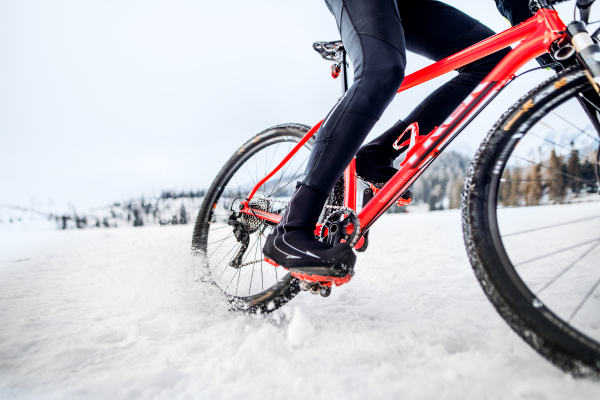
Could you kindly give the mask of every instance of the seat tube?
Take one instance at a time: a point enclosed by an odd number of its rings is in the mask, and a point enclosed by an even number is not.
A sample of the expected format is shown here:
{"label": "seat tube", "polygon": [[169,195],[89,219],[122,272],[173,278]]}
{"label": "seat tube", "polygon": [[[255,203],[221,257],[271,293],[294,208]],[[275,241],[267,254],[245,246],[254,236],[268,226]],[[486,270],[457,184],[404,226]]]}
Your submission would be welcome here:
{"label": "seat tube", "polygon": [[344,172],[344,206],[352,209],[356,211],[356,162],[354,157]]}

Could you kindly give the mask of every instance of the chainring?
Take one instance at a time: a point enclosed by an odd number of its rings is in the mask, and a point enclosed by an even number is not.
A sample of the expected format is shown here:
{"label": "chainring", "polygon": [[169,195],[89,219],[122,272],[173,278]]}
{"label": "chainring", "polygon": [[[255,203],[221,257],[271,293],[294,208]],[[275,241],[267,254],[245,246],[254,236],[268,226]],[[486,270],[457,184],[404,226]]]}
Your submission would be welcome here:
{"label": "chainring", "polygon": [[[342,239],[352,247],[357,243],[361,233],[360,225],[357,213],[353,209],[345,207],[330,206],[325,206],[333,210],[323,222],[319,236],[320,241],[333,245],[340,243]],[[347,233],[346,227],[351,224],[354,226],[352,233]],[[343,215],[347,215],[345,219]],[[325,232],[327,232],[327,236],[325,236]]]}

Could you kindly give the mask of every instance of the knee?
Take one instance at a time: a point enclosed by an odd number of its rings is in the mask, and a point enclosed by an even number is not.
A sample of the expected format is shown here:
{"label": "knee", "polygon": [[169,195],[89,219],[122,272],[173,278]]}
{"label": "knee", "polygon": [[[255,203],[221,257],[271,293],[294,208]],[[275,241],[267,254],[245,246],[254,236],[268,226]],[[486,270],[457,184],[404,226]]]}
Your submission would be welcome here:
{"label": "knee", "polygon": [[402,83],[405,76],[405,67],[404,62],[395,62],[387,66],[383,76],[387,78],[385,84],[388,89],[394,94],[396,93]]}
{"label": "knee", "polygon": [[350,110],[359,112],[379,118],[385,109],[393,99],[404,78],[404,60],[397,53],[390,56],[389,51],[385,58],[381,56],[368,58],[356,75],[354,84],[351,90],[357,91],[358,96],[354,96]]}
{"label": "knee", "polygon": [[404,78],[404,62],[389,59],[385,62],[381,62],[374,66],[368,75],[362,78],[366,81],[368,87],[376,94],[385,98],[393,97],[399,88]]}

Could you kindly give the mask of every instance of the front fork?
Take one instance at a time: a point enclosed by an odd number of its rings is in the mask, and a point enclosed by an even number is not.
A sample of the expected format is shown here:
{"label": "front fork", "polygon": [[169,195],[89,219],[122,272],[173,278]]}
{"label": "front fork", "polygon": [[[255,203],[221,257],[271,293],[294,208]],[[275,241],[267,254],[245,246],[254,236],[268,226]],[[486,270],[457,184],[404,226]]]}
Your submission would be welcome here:
{"label": "front fork", "polygon": [[[567,33],[571,39],[571,42],[577,53],[577,57],[579,61],[586,69],[587,76],[591,84],[599,95],[600,93],[600,46],[592,39],[600,30],[597,30],[591,37],[588,32],[585,22],[573,22],[567,26]],[[600,112],[598,111],[600,104],[600,99],[596,95],[594,99],[579,99],[581,104],[598,132],[600,136]],[[600,182],[600,164],[597,164],[595,169],[598,181]],[[598,152],[598,160],[600,163],[600,146]]]}
{"label": "front fork", "polygon": [[578,21],[570,23],[567,27],[567,33],[577,54],[577,58],[582,65],[586,68],[590,82],[596,91],[600,93],[600,46],[592,40],[592,38],[587,31],[585,22]]}

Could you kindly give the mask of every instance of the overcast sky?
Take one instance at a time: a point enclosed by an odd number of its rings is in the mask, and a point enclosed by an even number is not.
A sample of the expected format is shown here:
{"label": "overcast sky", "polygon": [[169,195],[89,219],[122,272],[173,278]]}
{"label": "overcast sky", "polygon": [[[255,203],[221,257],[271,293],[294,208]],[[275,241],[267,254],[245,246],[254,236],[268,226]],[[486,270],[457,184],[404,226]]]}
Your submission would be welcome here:
{"label": "overcast sky", "polygon": [[[63,1],[0,0],[0,204],[31,206],[34,201],[37,209],[64,211],[70,204],[82,210],[141,195],[159,194],[162,189],[195,189],[208,187],[223,164],[244,141],[265,128],[285,122],[298,122],[312,125],[324,117],[340,95],[339,82],[329,76],[330,63],[321,59],[311,46],[314,41],[339,39],[335,22],[322,0],[207,1],[203,0],[97,1]],[[452,146],[453,150],[472,153],[496,118],[526,90],[551,75],[543,70],[511,86]],[[398,119],[405,117],[422,98],[451,75],[399,94],[370,136],[381,133]],[[490,0],[448,0],[450,4],[470,14],[497,32],[509,27]],[[408,73],[424,67],[429,61],[408,53]],[[570,21],[572,1],[559,9],[566,23]]]}

